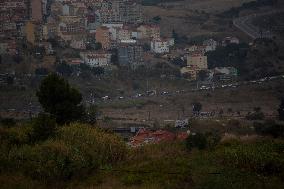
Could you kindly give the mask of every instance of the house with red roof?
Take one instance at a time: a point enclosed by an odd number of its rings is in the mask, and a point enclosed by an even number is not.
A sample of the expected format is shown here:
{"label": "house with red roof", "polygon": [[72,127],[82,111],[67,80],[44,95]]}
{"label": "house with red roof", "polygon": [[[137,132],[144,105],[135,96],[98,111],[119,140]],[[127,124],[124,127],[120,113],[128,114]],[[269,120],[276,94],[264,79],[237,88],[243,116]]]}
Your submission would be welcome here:
{"label": "house with red roof", "polygon": [[187,132],[182,132],[176,133],[165,130],[160,130],[152,131],[148,129],[144,128],[141,128],[136,134],[135,136],[130,139],[129,145],[132,147],[137,147],[142,146],[148,144],[156,144],[162,142],[169,142],[177,140],[184,140],[187,138],[188,134]]}

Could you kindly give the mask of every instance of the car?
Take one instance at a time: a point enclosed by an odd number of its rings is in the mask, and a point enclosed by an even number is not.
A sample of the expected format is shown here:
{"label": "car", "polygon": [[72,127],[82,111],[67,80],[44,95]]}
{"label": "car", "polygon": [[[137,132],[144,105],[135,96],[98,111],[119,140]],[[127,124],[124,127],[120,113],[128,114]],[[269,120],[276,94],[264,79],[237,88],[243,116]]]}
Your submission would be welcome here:
{"label": "car", "polygon": [[101,98],[104,100],[106,100],[110,99],[109,96],[105,96]]}
{"label": "car", "polygon": [[117,98],[120,100],[125,99],[123,98],[125,97],[121,96]]}
{"label": "car", "polygon": [[160,93],[162,94],[160,95],[168,95],[170,93],[166,91],[164,91]]}

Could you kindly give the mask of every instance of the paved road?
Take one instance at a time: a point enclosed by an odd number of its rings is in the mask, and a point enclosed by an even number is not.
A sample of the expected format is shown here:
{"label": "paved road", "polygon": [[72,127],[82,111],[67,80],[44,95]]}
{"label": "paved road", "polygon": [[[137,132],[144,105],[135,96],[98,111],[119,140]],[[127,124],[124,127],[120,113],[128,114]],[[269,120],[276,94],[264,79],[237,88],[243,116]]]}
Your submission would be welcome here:
{"label": "paved road", "polygon": [[280,10],[275,10],[263,13],[255,14],[250,15],[238,18],[233,20],[233,23],[235,27],[236,27],[254,39],[263,37],[266,38],[271,38],[274,36],[276,36],[270,31],[262,31],[262,35],[260,32],[262,30],[256,26],[252,24],[252,22],[254,19],[262,16],[274,14],[284,12],[284,10],[282,9]]}

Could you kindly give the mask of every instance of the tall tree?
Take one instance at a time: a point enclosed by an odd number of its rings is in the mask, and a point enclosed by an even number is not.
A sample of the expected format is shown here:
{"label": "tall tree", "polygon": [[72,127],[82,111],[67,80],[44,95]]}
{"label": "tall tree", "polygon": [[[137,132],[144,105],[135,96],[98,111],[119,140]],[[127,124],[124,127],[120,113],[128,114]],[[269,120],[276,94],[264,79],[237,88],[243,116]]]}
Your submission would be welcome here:
{"label": "tall tree", "polygon": [[62,124],[67,123],[78,120],[84,115],[84,109],[81,104],[82,96],[79,91],[69,85],[69,83],[64,79],[55,74],[51,74],[42,81],[39,89],[36,94],[45,112],[47,112],[55,116],[57,123]]}

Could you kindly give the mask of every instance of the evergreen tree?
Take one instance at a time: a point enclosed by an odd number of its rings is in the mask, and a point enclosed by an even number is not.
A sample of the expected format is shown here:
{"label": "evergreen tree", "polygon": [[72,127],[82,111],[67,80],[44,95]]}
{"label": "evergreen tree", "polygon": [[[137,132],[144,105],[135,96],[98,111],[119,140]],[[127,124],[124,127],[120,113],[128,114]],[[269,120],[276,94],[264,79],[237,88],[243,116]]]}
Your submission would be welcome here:
{"label": "evergreen tree", "polygon": [[39,89],[36,94],[45,112],[47,112],[56,117],[56,122],[60,124],[69,123],[69,122],[78,120],[82,117],[84,113],[84,109],[81,104],[82,96],[79,91],[70,86],[68,82],[64,79],[55,74],[51,74],[42,81]]}

